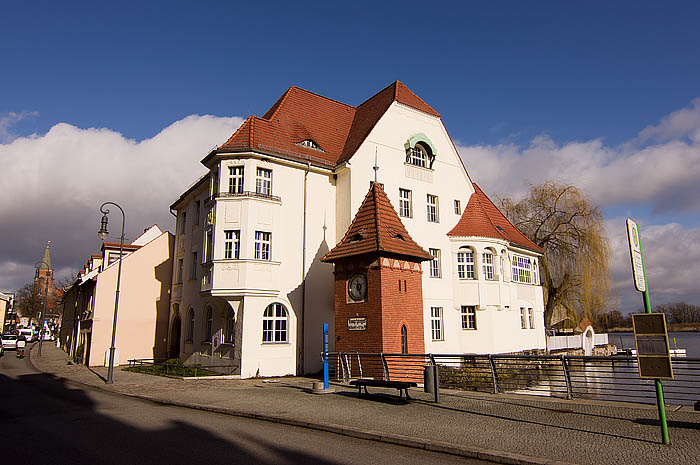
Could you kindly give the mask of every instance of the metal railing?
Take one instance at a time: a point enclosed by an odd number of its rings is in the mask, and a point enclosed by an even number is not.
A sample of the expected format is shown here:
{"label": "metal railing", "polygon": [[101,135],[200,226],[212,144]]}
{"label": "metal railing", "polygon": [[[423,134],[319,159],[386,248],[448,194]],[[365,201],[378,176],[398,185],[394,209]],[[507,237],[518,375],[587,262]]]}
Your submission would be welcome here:
{"label": "metal railing", "polygon": [[[388,380],[410,380],[422,382],[424,365],[439,365],[439,387],[459,390],[498,393],[505,392],[565,398],[569,399],[578,398],[646,403],[656,403],[654,380],[639,378],[636,357],[624,356],[598,357],[592,356],[540,355],[483,355],[461,354],[399,354],[343,352],[329,354],[329,374],[331,379],[344,382],[358,378],[374,378]],[[665,402],[669,403],[691,405],[700,399],[700,358],[673,358],[674,380],[663,381]]]}
{"label": "metal railing", "polygon": [[181,363],[169,363],[165,360],[161,359],[132,359],[128,361],[128,370],[168,377],[196,377],[211,376],[232,375],[238,369],[238,365],[185,365]]}
{"label": "metal railing", "polygon": [[240,192],[220,192],[208,197],[204,202],[204,204],[208,204],[216,199],[223,198],[229,198],[250,197],[276,201],[281,203],[281,197],[270,194],[263,193],[251,191],[244,191]]}

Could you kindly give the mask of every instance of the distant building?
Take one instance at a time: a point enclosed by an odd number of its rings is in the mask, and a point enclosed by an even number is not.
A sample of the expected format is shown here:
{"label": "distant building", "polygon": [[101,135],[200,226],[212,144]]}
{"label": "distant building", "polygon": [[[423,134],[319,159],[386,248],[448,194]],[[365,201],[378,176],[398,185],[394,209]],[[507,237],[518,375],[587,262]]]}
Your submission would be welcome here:
{"label": "distant building", "polygon": [[0,333],[7,333],[16,330],[16,315],[13,308],[14,294],[12,293],[6,293],[0,292],[0,326]]}
{"label": "distant building", "polygon": [[[502,353],[545,348],[543,295],[537,266],[543,251],[516,229],[470,178],[437,112],[398,80],[356,107],[293,86],[261,117],[250,116],[231,137],[201,160],[210,172],[187,189],[171,207],[177,214],[169,329],[169,355],[205,365],[229,364],[243,377],[311,373],[321,369],[321,324],[330,323],[332,348],[348,349],[341,333],[351,328],[357,343],[351,348],[360,351],[375,348],[360,333],[369,334],[383,318],[384,349],[406,341],[408,350],[438,353]],[[421,252],[407,255],[374,247],[354,255],[358,263],[343,262],[343,268],[320,260],[340,243],[365,242],[373,229],[351,230],[376,175],[385,199],[384,210],[391,208],[401,227],[385,233],[394,240],[404,229]],[[361,313],[374,308],[366,298],[403,292],[379,313]],[[411,279],[387,279],[393,266],[414,274]],[[364,262],[364,254],[377,253],[379,271],[368,271],[374,261]],[[404,305],[419,306],[418,314],[401,319]],[[353,291],[353,284],[370,288],[367,293]],[[339,303],[346,307],[339,321]],[[346,266],[358,266],[352,274]]]}
{"label": "distant building", "polygon": [[[166,350],[172,266],[173,236],[154,225],[130,244],[124,244],[115,348],[119,351],[114,364],[124,363],[133,358],[164,358]],[[91,255],[71,286],[67,288],[64,303],[64,317],[60,338],[63,349],[87,365],[103,365],[107,364],[112,332],[119,254],[119,244],[104,242],[100,254]]]}

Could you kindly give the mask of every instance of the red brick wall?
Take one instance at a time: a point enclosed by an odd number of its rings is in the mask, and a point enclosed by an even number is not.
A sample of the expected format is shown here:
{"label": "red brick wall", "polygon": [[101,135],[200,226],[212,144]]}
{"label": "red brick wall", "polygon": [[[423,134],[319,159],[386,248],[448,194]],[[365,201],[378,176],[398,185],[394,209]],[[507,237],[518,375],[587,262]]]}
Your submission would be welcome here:
{"label": "red brick wall", "polygon": [[[410,261],[406,270],[406,262],[381,258],[368,262],[344,262],[336,265],[335,274],[335,351],[357,351],[361,353],[375,353],[382,352],[401,353],[401,326],[406,324],[408,336],[408,352],[413,353],[424,353],[424,346],[422,296],[422,271]],[[348,279],[358,273],[364,273],[367,278],[367,296],[364,302],[354,302],[348,297],[347,286]],[[348,318],[360,317],[367,319],[367,329],[363,331],[349,331],[347,325]]]}

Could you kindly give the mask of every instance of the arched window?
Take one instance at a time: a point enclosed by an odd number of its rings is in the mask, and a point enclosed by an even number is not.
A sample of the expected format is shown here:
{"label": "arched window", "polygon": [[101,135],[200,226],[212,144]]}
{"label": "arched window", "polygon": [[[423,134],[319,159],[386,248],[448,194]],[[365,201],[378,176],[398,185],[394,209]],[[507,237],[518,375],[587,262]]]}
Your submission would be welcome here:
{"label": "arched window", "polygon": [[436,156],[436,152],[435,147],[426,135],[421,133],[422,134],[417,134],[408,139],[404,145],[406,152],[406,158],[405,162],[419,167],[432,169]]}
{"label": "arched window", "polygon": [[284,343],[288,342],[288,314],[286,308],[280,303],[271,303],[265,310],[263,316],[263,330],[262,339],[263,343]]}
{"label": "arched window", "polygon": [[226,323],[226,332],[225,337],[227,343],[234,343],[235,327],[235,312],[230,307],[227,312]]}
{"label": "arched window", "polygon": [[188,309],[187,328],[187,335],[186,340],[189,341],[193,341],[194,339],[195,317],[195,313],[193,308]]}
{"label": "arched window", "polygon": [[206,341],[211,341],[212,337],[213,316],[213,312],[211,307],[207,307],[206,316],[205,336],[204,339]]}
{"label": "arched window", "polygon": [[401,353],[403,354],[407,354],[408,352],[407,330],[406,326],[402,324],[401,329]]}
{"label": "arched window", "polygon": [[492,250],[486,249],[482,255],[482,270],[484,279],[489,280],[495,280],[494,267],[494,254]]}
{"label": "arched window", "polygon": [[472,248],[466,247],[461,247],[457,254],[457,273],[459,279],[475,279],[474,264],[474,252]]}

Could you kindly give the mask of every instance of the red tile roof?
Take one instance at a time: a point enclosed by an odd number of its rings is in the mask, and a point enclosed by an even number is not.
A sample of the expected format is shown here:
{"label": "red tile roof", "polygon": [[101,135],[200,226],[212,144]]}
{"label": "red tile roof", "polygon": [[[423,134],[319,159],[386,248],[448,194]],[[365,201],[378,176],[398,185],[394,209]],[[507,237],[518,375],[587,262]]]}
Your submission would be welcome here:
{"label": "red tile roof", "polygon": [[320,260],[327,262],[333,262],[345,258],[368,254],[378,254],[411,259],[415,261],[422,261],[431,260],[433,257],[416,243],[410,236],[398,216],[380,183],[372,183],[371,187],[350,226],[341,241]]}
{"label": "red tile roof", "polygon": [[448,236],[457,237],[485,237],[506,240],[515,245],[538,252],[543,254],[544,250],[531,241],[510,222],[484,193],[478,185],[473,183],[475,191],[472,195],[457,224],[452,230],[448,232]]}
{"label": "red tile roof", "polygon": [[[441,116],[400,81],[396,81],[357,107],[351,106],[294,86],[289,88],[262,117],[250,116],[228,140],[206,157],[205,162],[212,154],[249,151],[267,153],[296,161],[309,162],[316,165],[331,167],[350,159],[380,118],[394,101],[411,107],[436,117]],[[321,150],[300,146],[301,141],[312,139]]]}

